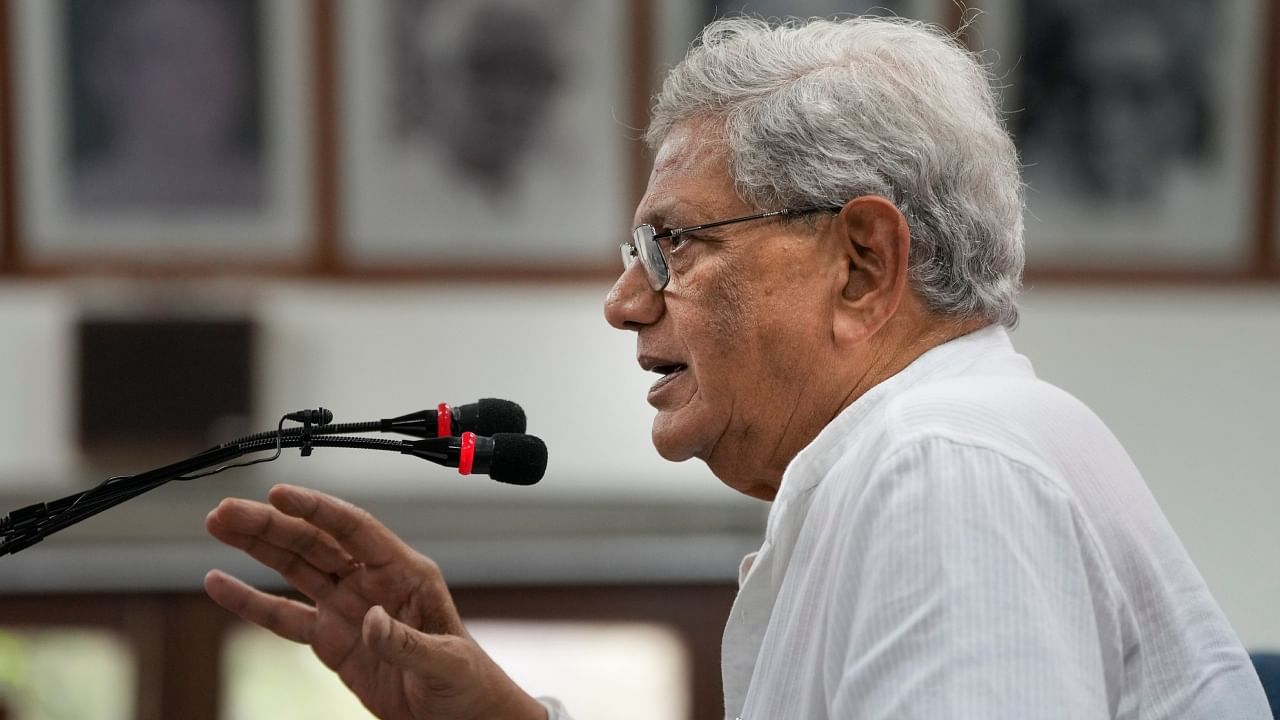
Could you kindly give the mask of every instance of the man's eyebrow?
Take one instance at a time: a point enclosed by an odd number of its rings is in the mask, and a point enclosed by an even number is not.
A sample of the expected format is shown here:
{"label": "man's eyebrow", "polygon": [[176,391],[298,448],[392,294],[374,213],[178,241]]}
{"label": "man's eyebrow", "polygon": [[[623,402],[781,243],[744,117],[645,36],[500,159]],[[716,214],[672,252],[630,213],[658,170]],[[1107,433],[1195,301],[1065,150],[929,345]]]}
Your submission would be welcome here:
{"label": "man's eyebrow", "polygon": [[710,222],[706,209],[691,203],[683,202],[675,202],[656,205],[647,209],[641,217],[641,222],[649,224],[660,230],[668,230],[681,227],[687,227]]}
{"label": "man's eyebrow", "polygon": [[670,223],[673,217],[678,217],[676,210],[672,207],[667,205],[647,209],[640,217],[641,224],[648,224],[659,229],[670,229]]}

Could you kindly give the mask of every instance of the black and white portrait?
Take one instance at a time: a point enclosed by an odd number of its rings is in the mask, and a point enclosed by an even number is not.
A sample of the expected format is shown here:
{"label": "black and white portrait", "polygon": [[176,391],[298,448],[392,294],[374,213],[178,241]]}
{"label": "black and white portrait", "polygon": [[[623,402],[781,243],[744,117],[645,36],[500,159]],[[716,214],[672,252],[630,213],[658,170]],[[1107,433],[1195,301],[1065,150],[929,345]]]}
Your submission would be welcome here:
{"label": "black and white portrait", "polygon": [[1141,271],[1223,269],[1243,263],[1251,243],[1251,190],[1256,171],[1257,84],[1262,65],[1261,3],[1255,0],[1227,3],[1199,0],[1006,0],[974,3],[981,11],[968,33],[971,43],[994,65],[993,80],[1001,89],[1008,123],[1018,146],[1027,185],[1026,235],[1029,267]]}
{"label": "black and white portrait", "polygon": [[622,144],[627,134],[624,82],[628,43],[617,4],[575,0],[397,0],[380,3],[344,4],[347,90],[345,112],[348,137],[346,233],[351,255],[356,261],[449,265],[496,261],[514,266],[598,265],[611,259],[610,242],[625,225],[625,191],[628,169]]}
{"label": "black and white portrait", "polygon": [[395,109],[391,129],[398,142],[422,141],[440,146],[449,174],[480,192],[491,194],[497,204],[509,193],[520,192],[516,184],[520,168],[542,140],[550,120],[549,113],[563,90],[564,75],[573,72],[559,46],[556,29],[557,15],[528,3],[493,2],[461,3],[436,0],[397,0],[397,10],[390,18],[389,32],[396,40],[395,62],[391,69],[395,78]]}
{"label": "black and white portrait", "polygon": [[72,172],[72,198],[77,206],[88,209],[128,206],[170,209],[251,206],[263,201],[262,139],[264,130],[260,97],[261,48],[257,0],[71,0],[64,15],[68,40],[67,93]]}
{"label": "black and white portrait", "polygon": [[1222,53],[1222,6],[1210,0],[1182,0],[1175,4],[1154,0],[1125,0],[1121,2],[1067,2],[1061,0],[1026,3],[1022,20],[1024,47],[1020,62],[1022,109],[1011,118],[1024,158],[1035,167],[1052,167],[1054,175],[1069,192],[1085,195],[1101,203],[1160,202],[1172,173],[1194,171],[1220,159],[1222,148],[1214,126],[1225,109],[1212,101],[1210,59]]}

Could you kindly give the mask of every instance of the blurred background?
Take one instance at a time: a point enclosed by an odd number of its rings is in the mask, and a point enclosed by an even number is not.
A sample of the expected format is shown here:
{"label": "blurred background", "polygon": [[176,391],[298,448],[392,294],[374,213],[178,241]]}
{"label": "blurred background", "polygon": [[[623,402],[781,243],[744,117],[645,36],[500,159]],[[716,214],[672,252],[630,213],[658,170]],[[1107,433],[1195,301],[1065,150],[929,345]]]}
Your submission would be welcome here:
{"label": "blurred background", "polygon": [[606,326],[600,309],[649,166],[640,141],[649,95],[709,18],[742,10],[772,16],[873,12],[913,17],[955,32],[990,64],[1027,169],[1029,270],[1017,345],[1043,376],[1089,403],[1127,447],[1248,649],[1280,649],[1280,190],[1280,0],[993,0],[960,7],[949,0],[759,0],[0,0],[0,513],[88,488],[110,476],[146,470],[275,423],[283,412],[322,405],[346,423],[497,396],[519,402],[551,450],[547,476],[537,487],[506,487],[401,457],[330,449],[153,491],[0,561],[0,720],[368,718],[309,652],[244,626],[206,601],[199,587],[205,571],[218,566],[271,589],[281,582],[206,537],[202,517],[225,495],[261,498],[275,481],[322,488],[364,506],[441,565],[476,636],[530,692],[561,696],[580,718],[719,718],[719,641],[742,555],[757,548],[768,508],[725,489],[698,463],[665,464],[649,446],[648,378],[634,364],[634,338]]}

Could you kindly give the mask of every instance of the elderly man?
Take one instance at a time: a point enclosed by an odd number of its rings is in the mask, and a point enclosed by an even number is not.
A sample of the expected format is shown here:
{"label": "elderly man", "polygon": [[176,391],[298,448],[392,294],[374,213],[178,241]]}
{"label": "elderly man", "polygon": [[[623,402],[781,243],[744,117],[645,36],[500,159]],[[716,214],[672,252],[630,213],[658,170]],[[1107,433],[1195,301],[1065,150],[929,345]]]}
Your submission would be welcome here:
{"label": "elderly man", "polygon": [[[655,446],[668,460],[702,459],[729,487],[773,503],[763,546],[742,565],[741,589],[725,630],[723,665],[726,717],[756,720],[843,718],[1268,718],[1261,688],[1235,636],[1121,446],[1094,415],[1069,395],[1036,379],[1027,360],[1014,351],[1004,328],[1014,324],[1021,267],[1021,189],[1014,149],[1001,125],[983,68],[954,44],[912,23],[862,19],[774,26],[736,18],[714,24],[662,88],[648,137],[658,152],[631,242],[622,247],[626,269],[606,299],[609,323],[637,334],[640,367],[661,375],[649,390]],[[387,718],[567,718],[553,701],[538,702],[517,688],[466,634],[437,568],[360,510],[316,492],[278,486],[265,504],[228,499],[209,516],[210,532],[281,572],[314,606],[264,594],[215,571],[206,580],[210,596],[241,616],[312,648],[375,713]]]}

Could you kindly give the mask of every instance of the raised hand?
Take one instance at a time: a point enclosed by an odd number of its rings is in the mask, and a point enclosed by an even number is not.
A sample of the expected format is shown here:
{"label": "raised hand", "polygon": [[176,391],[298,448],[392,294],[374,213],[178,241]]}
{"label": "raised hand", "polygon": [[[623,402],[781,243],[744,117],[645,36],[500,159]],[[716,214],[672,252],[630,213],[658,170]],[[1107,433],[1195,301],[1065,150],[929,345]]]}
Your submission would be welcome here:
{"label": "raised hand", "polygon": [[311,600],[313,605],[262,592],[216,569],[205,577],[205,590],[215,602],[246,620],[293,641],[310,645],[319,659],[332,669],[374,714],[383,719],[444,720],[498,719],[543,720],[547,714],[540,704],[514,684],[467,634],[438,567],[432,560],[416,552],[364,510],[327,494],[282,484],[268,492],[269,504],[239,499],[226,499],[206,517],[206,527],[217,540],[243,551],[280,574],[291,586]]}

